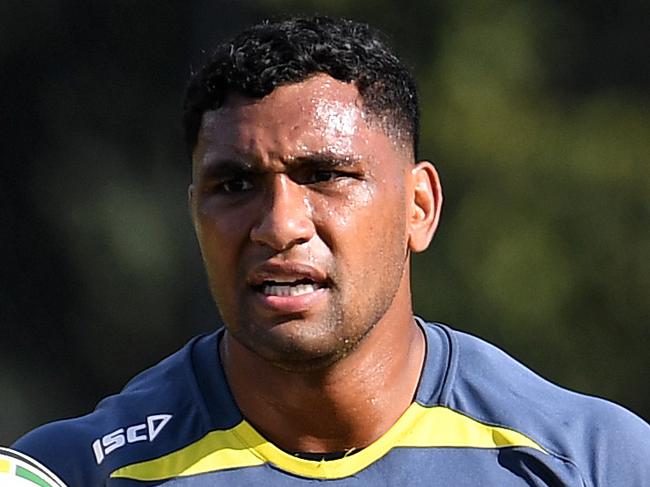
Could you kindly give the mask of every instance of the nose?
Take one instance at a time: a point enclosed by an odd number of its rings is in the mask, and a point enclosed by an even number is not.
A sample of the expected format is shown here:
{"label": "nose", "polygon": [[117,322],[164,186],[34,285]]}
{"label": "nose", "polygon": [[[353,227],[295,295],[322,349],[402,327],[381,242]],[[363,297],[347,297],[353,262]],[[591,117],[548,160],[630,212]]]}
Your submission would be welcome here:
{"label": "nose", "polygon": [[284,251],[295,245],[307,242],[314,236],[315,230],[310,207],[305,199],[304,188],[300,185],[293,181],[286,174],[276,174],[273,178],[267,197],[264,201],[259,219],[251,230],[250,237],[253,242],[269,247],[277,251]]}

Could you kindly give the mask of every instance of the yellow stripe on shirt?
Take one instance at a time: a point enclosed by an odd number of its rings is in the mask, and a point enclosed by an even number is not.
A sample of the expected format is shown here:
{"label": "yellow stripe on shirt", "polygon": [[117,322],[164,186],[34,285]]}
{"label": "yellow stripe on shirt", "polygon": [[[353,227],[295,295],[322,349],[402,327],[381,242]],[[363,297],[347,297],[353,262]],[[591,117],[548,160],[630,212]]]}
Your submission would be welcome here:
{"label": "yellow stripe on shirt", "polygon": [[231,429],[211,432],[196,442],[180,450],[155,459],[122,467],[111,474],[112,478],[126,478],[144,481],[160,480],[232,469],[256,466],[268,463],[291,474],[309,478],[332,479],[343,478],[356,474],[378,460],[392,449],[400,447],[457,448],[472,448],[489,449],[509,447],[525,447],[545,452],[541,446],[523,434],[511,429],[486,424],[445,407],[425,407],[414,402],[393,426],[378,440],[353,455],[330,461],[314,461],[298,458],[285,452],[266,440],[248,422],[243,421]]}

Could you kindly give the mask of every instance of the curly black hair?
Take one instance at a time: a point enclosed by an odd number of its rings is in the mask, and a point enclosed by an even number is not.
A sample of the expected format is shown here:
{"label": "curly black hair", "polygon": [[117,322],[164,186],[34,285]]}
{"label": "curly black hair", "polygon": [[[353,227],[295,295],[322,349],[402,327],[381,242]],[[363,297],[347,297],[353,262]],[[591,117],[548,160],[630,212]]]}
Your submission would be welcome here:
{"label": "curly black hair", "polygon": [[344,19],[316,16],[292,18],[277,22],[266,22],[250,27],[231,40],[218,45],[208,63],[190,78],[183,105],[185,138],[190,157],[196,144],[203,113],[221,106],[228,94],[236,93],[253,98],[263,98],[279,86],[301,82],[318,73],[324,73],[340,81],[355,84],[363,101],[364,108],[370,120],[379,123],[389,136],[411,145],[416,158],[419,130],[419,111],[415,81],[410,73],[389,49],[379,33],[366,24]]}

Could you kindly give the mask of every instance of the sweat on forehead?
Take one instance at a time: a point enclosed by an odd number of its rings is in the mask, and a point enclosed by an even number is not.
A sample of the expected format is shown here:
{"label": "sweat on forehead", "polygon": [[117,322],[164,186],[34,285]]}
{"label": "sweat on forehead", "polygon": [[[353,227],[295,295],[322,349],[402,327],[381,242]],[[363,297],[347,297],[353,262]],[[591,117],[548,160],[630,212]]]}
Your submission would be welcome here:
{"label": "sweat on forehead", "polygon": [[[340,157],[356,157],[355,150],[360,148],[359,142],[367,144],[366,140],[371,132],[380,133],[392,152],[397,151],[404,160],[412,162],[413,158],[411,147],[407,140],[398,139],[398,129],[392,129],[384,125],[385,120],[377,117],[365,110],[361,96],[354,85],[336,80],[327,75],[318,74],[302,82],[278,87],[263,98],[252,98],[236,94],[230,94],[219,108],[204,112],[201,130],[201,139],[209,138],[216,142],[239,140],[240,148],[246,146],[250,136],[259,134],[258,128],[263,127],[277,139],[282,139],[285,147],[294,146],[295,155],[312,146],[315,139],[322,139],[322,148],[329,154],[335,154]],[[285,152],[284,157],[292,157]]]}

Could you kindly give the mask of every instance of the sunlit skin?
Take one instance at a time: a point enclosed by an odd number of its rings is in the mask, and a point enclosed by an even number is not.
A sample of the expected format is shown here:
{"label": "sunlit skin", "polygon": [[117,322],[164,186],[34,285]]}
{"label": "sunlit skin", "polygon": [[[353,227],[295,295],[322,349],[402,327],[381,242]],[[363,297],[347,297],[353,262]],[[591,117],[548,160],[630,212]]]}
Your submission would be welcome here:
{"label": "sunlit skin", "polygon": [[409,143],[391,137],[380,124],[366,114],[356,87],[319,74],[303,82],[280,87],[260,100],[232,94],[219,109],[205,113],[194,154],[190,206],[210,285],[227,329],[220,352],[231,390],[244,416],[270,441],[289,451],[329,452],[365,447],[391,427],[412,401],[425,353],[422,332],[412,319],[409,267],[410,252],[425,250],[437,226],[442,198],[437,172],[429,162],[414,163]]}

